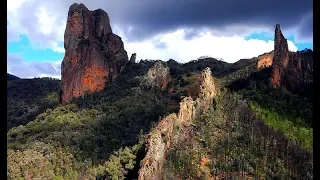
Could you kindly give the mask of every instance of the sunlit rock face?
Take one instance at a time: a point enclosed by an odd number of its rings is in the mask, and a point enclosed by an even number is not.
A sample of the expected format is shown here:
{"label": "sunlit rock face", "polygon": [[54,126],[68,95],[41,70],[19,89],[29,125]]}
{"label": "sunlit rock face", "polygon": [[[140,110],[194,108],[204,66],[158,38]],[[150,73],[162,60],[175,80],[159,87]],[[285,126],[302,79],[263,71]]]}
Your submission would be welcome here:
{"label": "sunlit rock face", "polygon": [[272,78],[271,82],[274,87],[279,87],[295,92],[301,92],[306,87],[313,83],[313,54],[312,50],[308,49],[302,51],[294,52],[289,52],[288,47],[287,41],[283,35],[280,29],[280,25],[278,24],[276,25],[275,34],[274,55],[272,65]]}
{"label": "sunlit rock face", "polygon": [[92,11],[89,11],[85,5],[74,3],[69,9],[65,33],[64,38],[65,56],[62,62],[62,85],[61,100],[63,104],[70,101],[76,97],[82,96],[87,93],[102,91],[107,83],[115,79],[123,69],[128,60],[127,52],[125,51],[123,43],[120,37],[112,33],[112,31],[109,18],[107,13],[100,9]]}
{"label": "sunlit rock face", "polygon": [[257,66],[257,69],[261,69],[272,66],[274,56],[274,52],[272,51],[273,52],[266,53],[262,55],[261,54],[258,58]]}

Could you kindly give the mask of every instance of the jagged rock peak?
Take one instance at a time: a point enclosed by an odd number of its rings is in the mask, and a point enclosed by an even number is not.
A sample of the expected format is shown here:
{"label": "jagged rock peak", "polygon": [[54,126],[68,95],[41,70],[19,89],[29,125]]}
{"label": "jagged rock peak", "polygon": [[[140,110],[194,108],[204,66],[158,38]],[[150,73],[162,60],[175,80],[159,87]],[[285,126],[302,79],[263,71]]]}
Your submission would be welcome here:
{"label": "jagged rock peak", "polygon": [[131,63],[135,63],[136,61],[136,53],[133,53],[130,58],[129,62]]}
{"label": "jagged rock peak", "polygon": [[200,94],[203,95],[208,95],[210,97],[214,97],[216,94],[218,89],[213,77],[212,74],[210,67],[206,67],[201,73],[200,80]]}
{"label": "jagged rock peak", "polygon": [[289,52],[287,40],[283,35],[280,28],[280,24],[277,24],[275,30],[274,48],[275,54],[274,54],[276,59],[276,63],[282,64],[285,68],[288,64],[288,56]]}
{"label": "jagged rock peak", "polygon": [[280,28],[278,23],[275,28],[275,34],[274,55],[272,65],[272,78],[271,82],[274,87],[280,87],[288,90],[294,92],[303,92],[305,88],[309,86],[309,84],[313,83],[312,68],[313,70],[313,58],[312,53],[291,52],[288,50],[288,46],[287,41],[283,35]]}
{"label": "jagged rock peak", "polygon": [[87,93],[91,93],[100,91],[104,89],[106,83],[112,81],[120,74],[128,60],[127,52],[125,51],[123,43],[120,37],[112,33],[109,16],[106,12],[101,9],[91,11],[83,4],[74,3],[69,7],[67,22],[64,37],[65,56],[62,62],[61,69],[62,67],[62,86],[61,99],[62,103],[68,102],[77,97],[82,96]]}
{"label": "jagged rock peak", "polygon": [[280,26],[281,25],[277,24],[275,30],[274,49],[273,68],[272,79],[272,83],[274,87],[280,86],[281,82],[281,75],[282,77],[283,68],[286,68],[288,64],[289,58],[289,53],[287,41],[284,37],[281,31]]}

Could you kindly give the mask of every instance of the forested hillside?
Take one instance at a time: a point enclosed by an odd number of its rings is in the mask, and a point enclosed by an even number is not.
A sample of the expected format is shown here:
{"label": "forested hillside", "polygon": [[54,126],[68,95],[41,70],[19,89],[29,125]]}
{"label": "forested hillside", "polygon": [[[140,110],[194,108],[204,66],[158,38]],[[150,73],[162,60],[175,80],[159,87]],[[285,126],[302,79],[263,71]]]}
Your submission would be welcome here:
{"label": "forested hillside", "polygon": [[243,179],[313,179],[313,172],[312,153],[304,148],[298,143],[290,137],[280,131],[274,126],[269,126],[269,122],[263,119],[253,111],[248,102],[235,93],[224,90],[216,96],[214,106],[201,117],[200,120],[193,122],[192,138],[188,141],[184,141],[170,149],[164,167],[164,179],[202,179],[222,178]]}
{"label": "forested hillside", "polygon": [[7,130],[20,125],[25,125],[29,122],[35,119],[36,116],[44,112],[48,108],[53,108],[57,106],[59,101],[58,94],[60,87],[60,81],[56,79],[48,78],[40,78],[28,79],[12,78],[13,76],[9,79],[8,75],[7,88]]}
{"label": "forested hillside", "polygon": [[[65,105],[58,105],[59,93],[59,80],[45,78],[29,79],[23,79],[8,81],[8,128],[11,128],[7,134],[8,146],[8,179],[16,179],[29,177],[40,178],[80,179],[84,178],[95,179],[103,179],[107,177],[114,179],[128,179],[137,178],[141,161],[146,153],[145,145],[147,134],[152,134],[152,129],[163,118],[171,113],[177,113],[179,109],[179,103],[185,97],[190,96],[194,99],[198,97],[199,89],[200,68],[213,64],[225,66],[225,69],[213,68],[212,73],[218,84],[219,89],[223,89],[223,79],[235,79],[226,87],[229,91],[224,90],[217,95],[211,108],[201,117],[201,121],[193,121],[191,139],[176,146],[169,150],[164,167],[165,171],[164,178],[175,177],[179,179],[207,177],[239,177],[243,178],[258,177],[262,178],[307,177],[312,178],[312,134],[312,105],[307,98],[279,89],[271,87],[268,83],[268,69],[250,71],[256,61],[252,60],[243,60],[240,64],[230,64],[211,59],[201,59],[185,64],[181,64],[173,62],[162,63],[170,68],[171,79],[166,89],[148,88],[141,85],[141,80],[156,61],[142,61],[129,65],[114,82],[108,84],[102,92],[90,94],[77,98]],[[244,69],[250,74],[243,76],[235,76],[234,74]],[[249,83],[238,83],[242,78]]]}

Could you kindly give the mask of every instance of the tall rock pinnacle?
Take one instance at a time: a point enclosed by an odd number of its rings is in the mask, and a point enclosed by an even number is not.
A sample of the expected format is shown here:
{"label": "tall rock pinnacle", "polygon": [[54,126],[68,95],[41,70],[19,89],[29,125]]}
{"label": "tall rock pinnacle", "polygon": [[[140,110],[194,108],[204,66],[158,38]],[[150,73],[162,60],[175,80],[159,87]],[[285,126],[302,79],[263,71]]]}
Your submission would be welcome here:
{"label": "tall rock pinnacle", "polygon": [[300,93],[304,91],[306,87],[310,86],[310,84],[313,84],[313,54],[312,50],[307,49],[302,51],[294,52],[290,52],[288,48],[288,44],[280,29],[280,25],[278,23],[275,28],[274,51],[274,55],[272,63],[272,78],[271,82],[274,87],[280,87],[291,91]]}
{"label": "tall rock pinnacle", "polygon": [[288,65],[289,57],[289,53],[287,41],[284,37],[281,31],[280,26],[281,25],[277,24],[275,30],[274,49],[273,71],[272,76],[272,82],[273,86],[280,86],[281,82],[281,78],[284,67],[285,69]]}
{"label": "tall rock pinnacle", "polygon": [[74,3],[69,8],[65,33],[64,38],[65,56],[62,62],[62,86],[61,99],[62,103],[69,102],[75,97],[82,96],[87,93],[91,93],[100,91],[104,89],[106,83],[114,80],[118,75],[128,61],[127,51],[126,53],[123,43],[120,37],[112,33],[112,31],[108,14],[104,11],[100,9],[92,11],[89,11],[85,5]]}

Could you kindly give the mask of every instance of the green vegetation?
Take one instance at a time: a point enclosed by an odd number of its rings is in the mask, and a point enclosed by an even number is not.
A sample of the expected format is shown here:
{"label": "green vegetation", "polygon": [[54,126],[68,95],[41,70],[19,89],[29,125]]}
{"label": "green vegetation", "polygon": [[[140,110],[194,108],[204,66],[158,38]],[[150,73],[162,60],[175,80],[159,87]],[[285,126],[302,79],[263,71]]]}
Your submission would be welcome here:
{"label": "green vegetation", "polygon": [[[76,99],[72,102],[66,105],[60,105],[54,108],[50,108],[25,125],[14,127],[7,132],[8,152],[8,162],[12,162],[8,170],[8,175],[9,179],[15,179],[24,177],[29,173],[33,178],[48,179],[58,178],[67,179],[89,178],[90,179],[110,177],[123,177],[137,164],[135,158],[137,152],[140,148],[141,144],[138,137],[141,130],[147,133],[153,123],[157,121],[174,110],[169,108],[169,104],[178,105],[176,98],[165,92],[158,90],[146,90],[138,86],[140,83],[138,77],[147,72],[152,63],[145,62],[145,64],[128,66],[121,76],[115,81],[109,84],[103,92],[92,94]],[[68,161],[68,165],[64,165],[64,158]],[[42,167],[44,162],[48,164],[45,168]],[[36,96],[28,99],[39,97],[33,94],[28,96]],[[60,156],[59,152],[69,157]],[[12,107],[14,110],[18,107]],[[49,99],[52,97],[48,94]],[[11,93],[16,92],[11,90]]]}
{"label": "green vegetation", "polygon": [[292,94],[291,92],[273,88],[269,88],[265,86],[264,87],[254,88],[256,89],[250,88],[244,89],[238,92],[246,99],[249,99],[255,102],[260,106],[265,109],[273,112],[277,114],[282,117],[287,117],[288,120],[300,126],[308,128],[312,126],[313,112],[313,108],[312,103],[307,100],[307,99],[302,97],[298,95]]}
{"label": "green vegetation", "polygon": [[107,84],[106,88],[101,92],[74,99],[70,104],[58,105],[60,81],[50,78],[18,79],[12,76],[8,77],[7,118],[8,126],[7,141],[8,179],[125,179],[136,178],[140,163],[144,155],[143,149],[145,140],[142,132],[152,132],[152,125],[156,123],[163,117],[178,110],[180,100],[184,97],[190,95],[195,99],[198,93],[199,79],[199,72],[207,66],[211,67],[213,75],[220,86],[224,86],[237,93],[223,90],[215,97],[213,106],[200,117],[195,118],[189,127],[174,127],[176,133],[184,131],[190,136],[169,150],[164,167],[164,179],[194,179],[215,177],[271,179],[312,179],[313,128],[312,130],[313,107],[309,99],[280,89],[271,88],[268,84],[270,76],[270,68],[266,68],[260,71],[255,71],[256,59],[245,59],[233,64],[227,63],[210,58],[206,58],[189,62],[185,64],[180,64],[172,60],[167,63],[173,78],[168,89],[163,91],[146,89],[140,86],[140,79],[156,61],[142,61],[136,64],[129,64],[115,81]]}
{"label": "green vegetation", "polygon": [[7,130],[20,125],[25,125],[29,122],[35,119],[35,117],[43,112],[48,108],[53,108],[57,106],[59,101],[58,97],[58,93],[60,86],[60,81],[55,79],[49,78],[35,78],[33,79],[19,79],[11,80],[7,81]]}
{"label": "green vegetation", "polygon": [[183,142],[169,152],[167,158],[165,168],[165,179],[172,177],[185,179],[189,178],[193,179],[220,178],[224,177],[246,179],[250,178],[259,179],[299,179],[303,178],[312,179],[312,153],[306,151],[294,142],[275,129],[271,128],[256,116],[246,101],[242,100],[238,94],[223,91],[215,98],[216,104],[198,120],[194,121],[194,135],[191,141],[187,141]]}
{"label": "green vegetation", "polygon": [[250,103],[251,107],[255,113],[256,113],[264,120],[266,124],[274,129],[279,130],[291,140],[297,143],[300,143],[303,147],[312,152],[313,150],[313,129],[311,128],[306,128],[304,124],[304,120],[300,119],[302,118],[291,119],[285,116],[278,115],[277,113],[260,107],[255,103]]}

